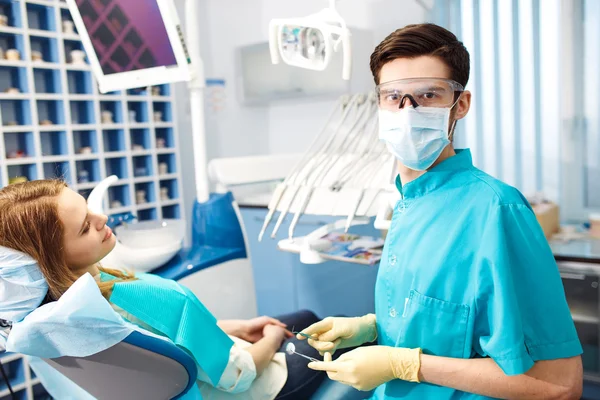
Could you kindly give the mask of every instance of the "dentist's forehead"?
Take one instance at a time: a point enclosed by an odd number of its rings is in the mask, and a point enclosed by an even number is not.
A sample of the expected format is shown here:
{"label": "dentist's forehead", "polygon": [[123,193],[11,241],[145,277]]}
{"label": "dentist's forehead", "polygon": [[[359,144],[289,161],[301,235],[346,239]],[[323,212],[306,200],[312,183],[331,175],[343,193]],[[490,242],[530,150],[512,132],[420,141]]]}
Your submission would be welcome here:
{"label": "dentist's forehead", "polygon": [[428,56],[422,56],[413,58],[399,58],[385,64],[381,69],[379,82],[382,84],[400,79],[419,78],[445,78],[450,79],[451,72],[447,65],[438,57]]}

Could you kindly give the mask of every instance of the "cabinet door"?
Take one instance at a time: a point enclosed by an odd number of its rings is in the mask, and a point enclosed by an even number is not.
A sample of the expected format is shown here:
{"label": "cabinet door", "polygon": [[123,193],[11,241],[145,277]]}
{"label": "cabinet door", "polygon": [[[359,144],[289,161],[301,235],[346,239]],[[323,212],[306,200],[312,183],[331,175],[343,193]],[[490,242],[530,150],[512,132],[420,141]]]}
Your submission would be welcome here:
{"label": "cabinet door", "polygon": [[599,349],[600,343],[599,326],[600,322],[599,313],[599,303],[600,299],[598,290],[599,280],[598,276],[579,271],[571,265],[569,266],[562,265],[561,272],[566,296],[584,352],[582,356],[585,375],[596,375],[600,379],[600,356]]}
{"label": "cabinet door", "polygon": [[[312,265],[302,264],[299,259],[299,255],[278,250],[277,241],[285,237],[292,216],[288,216],[279,231],[278,238],[272,241],[269,236],[274,224],[273,220],[262,242],[258,242],[257,237],[267,212],[266,209],[241,208],[246,229],[253,267],[259,315],[277,315],[303,309],[309,309],[320,317],[335,315],[362,315],[374,311],[374,289],[378,266],[369,266],[333,261]],[[332,217],[308,216],[302,217],[294,232],[297,237],[303,236],[336,219]],[[371,224],[367,226],[353,227],[351,232],[363,235],[378,236],[379,232]]]}

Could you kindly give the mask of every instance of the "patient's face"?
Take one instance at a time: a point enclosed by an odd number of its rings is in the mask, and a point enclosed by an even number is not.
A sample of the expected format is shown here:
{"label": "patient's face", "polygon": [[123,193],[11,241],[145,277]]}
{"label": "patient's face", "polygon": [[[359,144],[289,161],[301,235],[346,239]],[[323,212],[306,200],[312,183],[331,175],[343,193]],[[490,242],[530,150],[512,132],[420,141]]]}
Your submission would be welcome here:
{"label": "patient's face", "polygon": [[64,188],[58,199],[58,211],[60,219],[64,227],[64,248],[67,263],[71,269],[75,271],[84,269],[98,262],[108,254],[115,247],[116,239],[109,227],[106,225],[107,219],[106,215],[95,214],[88,210],[87,203],[83,197],[70,189]]}

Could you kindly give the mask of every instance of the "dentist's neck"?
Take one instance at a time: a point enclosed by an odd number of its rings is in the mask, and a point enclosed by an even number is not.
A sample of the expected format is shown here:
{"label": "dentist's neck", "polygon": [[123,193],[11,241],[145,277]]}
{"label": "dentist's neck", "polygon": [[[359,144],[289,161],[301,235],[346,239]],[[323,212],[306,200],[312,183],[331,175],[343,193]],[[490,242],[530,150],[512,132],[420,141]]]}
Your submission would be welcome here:
{"label": "dentist's neck", "polygon": [[[409,168],[398,162],[398,171],[403,186],[404,185],[418,178],[427,172],[428,170],[421,171],[413,170]],[[437,165],[443,161],[456,154],[452,144],[447,145],[438,158],[429,169],[430,169]]]}

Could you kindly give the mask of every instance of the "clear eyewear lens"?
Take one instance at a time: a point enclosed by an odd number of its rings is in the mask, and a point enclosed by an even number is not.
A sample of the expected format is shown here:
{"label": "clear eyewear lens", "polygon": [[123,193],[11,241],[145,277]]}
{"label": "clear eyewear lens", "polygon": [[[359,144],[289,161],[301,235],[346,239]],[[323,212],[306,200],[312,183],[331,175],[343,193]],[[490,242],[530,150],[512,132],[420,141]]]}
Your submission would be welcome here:
{"label": "clear eyewear lens", "polygon": [[379,106],[381,109],[394,110],[401,108],[401,101],[403,102],[402,107],[411,105],[411,101],[406,97],[411,96],[419,106],[442,108],[452,106],[456,100],[455,93],[463,90],[462,86],[454,81],[444,80],[426,79],[428,80],[403,80],[390,82],[382,84],[377,87]]}

